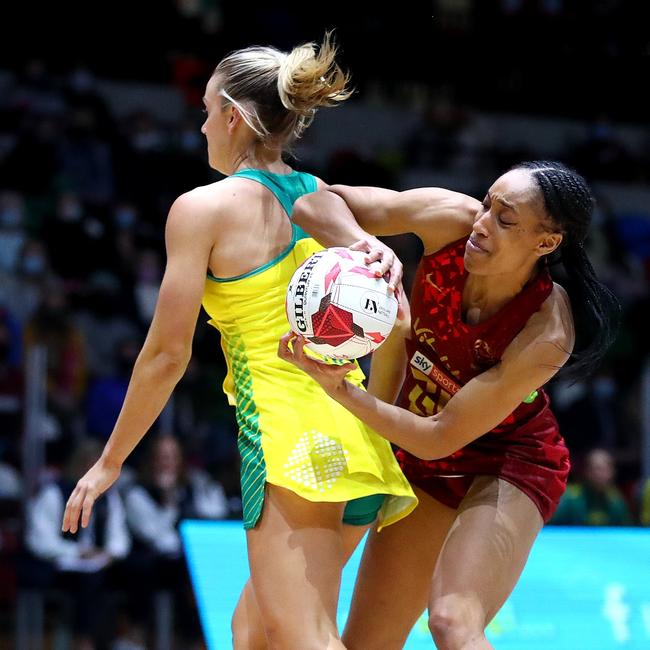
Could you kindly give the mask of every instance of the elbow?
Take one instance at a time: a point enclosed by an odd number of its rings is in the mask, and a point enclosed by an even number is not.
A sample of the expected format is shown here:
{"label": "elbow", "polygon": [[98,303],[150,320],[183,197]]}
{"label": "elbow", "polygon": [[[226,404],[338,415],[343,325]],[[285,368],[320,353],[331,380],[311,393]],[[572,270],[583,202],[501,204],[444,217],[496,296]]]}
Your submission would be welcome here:
{"label": "elbow", "polygon": [[297,226],[305,227],[309,221],[309,217],[311,213],[309,207],[309,194],[300,197],[294,202],[291,215],[291,219]]}
{"label": "elbow", "polygon": [[142,361],[148,361],[147,366],[153,370],[155,374],[164,377],[179,377],[183,375],[189,363],[191,356],[191,351],[181,347],[170,347],[164,348],[160,348],[150,355],[148,359],[142,359]]}
{"label": "elbow", "polygon": [[445,444],[444,436],[440,430],[440,423],[439,414],[425,418],[427,422],[428,435],[424,437],[425,439],[417,452],[411,452],[419,458],[425,461],[434,461],[448,456],[456,450],[449,448],[449,444]]}
{"label": "elbow", "polygon": [[158,357],[158,361],[162,368],[171,374],[183,374],[188,366],[191,356],[191,351],[184,349],[170,349],[159,352]]}
{"label": "elbow", "polygon": [[414,454],[420,459],[428,462],[436,460],[442,457],[441,455],[437,454],[435,450],[428,448],[424,448],[418,453]]}

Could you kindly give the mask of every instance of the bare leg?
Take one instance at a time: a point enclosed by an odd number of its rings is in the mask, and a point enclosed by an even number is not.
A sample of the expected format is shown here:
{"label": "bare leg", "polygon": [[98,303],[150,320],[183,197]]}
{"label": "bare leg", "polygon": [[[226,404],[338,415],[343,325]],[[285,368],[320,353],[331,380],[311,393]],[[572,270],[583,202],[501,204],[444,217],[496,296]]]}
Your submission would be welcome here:
{"label": "bare leg", "polygon": [[[265,650],[269,647],[261,615],[258,607],[250,578],[244,587],[233,616],[232,624],[233,644],[234,650]],[[344,563],[346,563],[370,526],[352,526],[344,524],[342,528],[343,534],[343,547]]]}
{"label": "bare leg", "polygon": [[444,544],[435,570],[429,607],[430,628],[438,650],[481,650],[493,648],[484,635],[485,627],[496,614],[513,589],[523,569],[533,543],[543,524],[539,511],[527,495],[511,484],[495,477],[477,477],[459,509],[457,517]]}
{"label": "bare leg", "polygon": [[231,625],[233,646],[233,650],[266,650],[268,646],[266,635],[250,577],[244,586],[233,615]]}
{"label": "bare leg", "polygon": [[340,650],[345,649],[337,631],[336,614],[344,555],[342,535],[342,516],[345,503],[313,503],[299,497],[290,491],[273,485],[266,485],[267,497],[262,517],[256,528],[247,532],[249,561],[254,592],[270,649],[303,650]]}
{"label": "bare leg", "polygon": [[443,505],[419,489],[413,488],[420,501],[414,512],[404,519],[386,528],[380,533],[372,530],[366,544],[356,584],[349,618],[344,633],[344,642],[349,650],[396,650],[402,648],[415,622],[425,608],[437,557],[449,529],[456,515],[456,511]]}

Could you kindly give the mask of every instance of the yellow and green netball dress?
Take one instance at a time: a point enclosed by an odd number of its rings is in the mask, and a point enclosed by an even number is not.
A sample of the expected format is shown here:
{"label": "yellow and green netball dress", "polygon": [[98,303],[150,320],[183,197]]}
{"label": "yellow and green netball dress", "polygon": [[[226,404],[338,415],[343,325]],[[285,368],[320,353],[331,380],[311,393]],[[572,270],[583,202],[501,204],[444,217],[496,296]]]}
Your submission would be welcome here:
{"label": "yellow and green netball dress", "polygon": [[[319,385],[301,371],[277,356],[278,341],[289,329],[285,311],[286,288],[293,272],[306,258],[323,247],[292,223],[293,235],[290,244],[279,256],[261,267],[239,277],[219,278],[208,275],[202,304],[212,319],[208,321],[221,332],[222,344],[228,367],[224,388],[230,404],[235,405],[239,429],[238,444],[241,457],[241,479],[244,525],[247,529],[255,526],[262,512],[266,482],[289,489],[307,500],[329,502],[349,501],[372,495],[386,495],[378,518],[384,527],[404,517],[415,507],[417,500],[396,461],[389,443],[367,427],[325,393]],[[290,217],[294,201],[302,195],[316,190],[316,179],[309,174],[294,172],[288,175],[279,175],[257,170],[242,170],[234,175],[261,183],[273,193]],[[350,376],[360,386],[364,373],[358,368]]]}

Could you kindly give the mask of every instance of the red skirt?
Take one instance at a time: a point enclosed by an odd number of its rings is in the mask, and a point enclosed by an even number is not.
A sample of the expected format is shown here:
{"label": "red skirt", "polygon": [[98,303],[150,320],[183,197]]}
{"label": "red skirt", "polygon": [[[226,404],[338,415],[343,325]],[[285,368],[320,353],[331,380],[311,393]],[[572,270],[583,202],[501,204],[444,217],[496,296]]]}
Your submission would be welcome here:
{"label": "red skirt", "polygon": [[570,466],[569,454],[558,427],[556,419],[548,406],[527,421],[515,423],[510,427],[488,432],[465,447],[446,458],[427,461],[418,458],[403,449],[397,449],[396,455],[403,472],[411,483],[448,507],[457,509],[470,487],[474,477],[481,475],[498,477],[516,486],[534,502],[545,523],[551,518],[566,487]]}

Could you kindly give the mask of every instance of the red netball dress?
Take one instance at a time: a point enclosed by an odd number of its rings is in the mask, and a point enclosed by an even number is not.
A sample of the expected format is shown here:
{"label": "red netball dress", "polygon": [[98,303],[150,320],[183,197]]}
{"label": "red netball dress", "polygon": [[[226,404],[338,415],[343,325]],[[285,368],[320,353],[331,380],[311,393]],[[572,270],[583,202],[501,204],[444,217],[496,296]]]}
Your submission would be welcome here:
{"label": "red netball dress", "polygon": [[[399,405],[423,416],[430,416],[441,410],[456,391],[471,379],[498,363],[505,349],[552,292],[553,282],[547,270],[540,272],[508,303],[497,313],[477,325],[467,325],[462,318],[462,295],[467,274],[463,260],[467,238],[463,238],[430,255],[423,257],[418,268],[411,297],[412,322],[411,341],[407,340],[408,367]],[[401,466],[409,481],[449,507],[457,508],[476,475],[497,476],[518,487],[534,501],[545,522],[550,519],[565,489],[570,466],[568,451],[561,436],[546,393],[541,389],[527,398],[501,424],[446,458],[424,461],[401,449],[395,451]]]}

